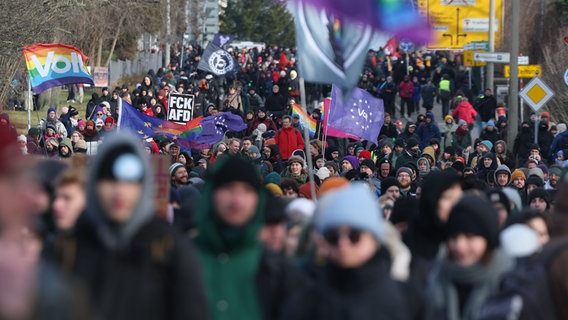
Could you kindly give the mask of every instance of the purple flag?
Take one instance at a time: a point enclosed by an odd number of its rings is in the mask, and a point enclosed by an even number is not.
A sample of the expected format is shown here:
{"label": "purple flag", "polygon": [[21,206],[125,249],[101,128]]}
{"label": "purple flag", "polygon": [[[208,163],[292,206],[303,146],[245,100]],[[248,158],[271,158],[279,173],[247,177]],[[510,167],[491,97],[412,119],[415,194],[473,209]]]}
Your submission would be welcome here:
{"label": "purple flag", "polygon": [[341,98],[342,96],[341,89],[334,85],[332,88],[332,99],[330,109],[328,124],[332,127],[349,133],[377,144],[377,139],[381,128],[384,122],[384,104],[382,99],[376,98],[366,91],[359,88],[354,89],[346,105],[344,105]]}
{"label": "purple flag", "polygon": [[235,37],[231,35],[227,35],[219,33],[216,33],[214,36],[213,43],[220,47],[222,47],[227,44],[231,42]]}
{"label": "purple flag", "polygon": [[201,132],[197,139],[198,143],[211,144],[217,143],[222,140],[226,131],[240,131],[246,129],[246,125],[240,116],[229,112],[225,112],[212,116],[205,117],[201,122],[202,131]]}

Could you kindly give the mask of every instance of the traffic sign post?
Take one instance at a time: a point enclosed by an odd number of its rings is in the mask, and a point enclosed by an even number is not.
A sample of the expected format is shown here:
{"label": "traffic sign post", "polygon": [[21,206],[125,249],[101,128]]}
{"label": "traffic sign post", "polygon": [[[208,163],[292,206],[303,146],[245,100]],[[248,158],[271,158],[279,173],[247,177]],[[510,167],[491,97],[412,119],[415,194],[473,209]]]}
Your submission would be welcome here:
{"label": "traffic sign post", "polygon": [[409,73],[409,56],[408,51],[412,50],[414,47],[414,43],[411,41],[407,39],[401,39],[399,46],[401,49],[405,51],[406,55],[406,74],[408,77]]}

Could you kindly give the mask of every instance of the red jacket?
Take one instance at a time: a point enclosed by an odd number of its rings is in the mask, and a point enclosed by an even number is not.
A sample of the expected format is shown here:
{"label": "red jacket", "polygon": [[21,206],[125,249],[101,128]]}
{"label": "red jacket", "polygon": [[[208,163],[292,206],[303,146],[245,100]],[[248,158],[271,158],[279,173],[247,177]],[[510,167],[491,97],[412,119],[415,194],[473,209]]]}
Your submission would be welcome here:
{"label": "red jacket", "polygon": [[280,148],[280,152],[283,160],[289,159],[293,152],[298,149],[304,149],[304,141],[301,134],[299,130],[293,127],[287,128],[281,128],[277,133],[275,137],[275,142]]}
{"label": "red jacket", "polygon": [[414,84],[410,81],[402,81],[399,85],[399,94],[401,98],[412,98],[413,93],[414,89]]}
{"label": "red jacket", "polygon": [[474,120],[477,115],[476,111],[471,104],[467,101],[463,101],[458,104],[458,105],[452,114],[453,118],[457,120],[459,119],[463,119],[469,125],[474,123]]}

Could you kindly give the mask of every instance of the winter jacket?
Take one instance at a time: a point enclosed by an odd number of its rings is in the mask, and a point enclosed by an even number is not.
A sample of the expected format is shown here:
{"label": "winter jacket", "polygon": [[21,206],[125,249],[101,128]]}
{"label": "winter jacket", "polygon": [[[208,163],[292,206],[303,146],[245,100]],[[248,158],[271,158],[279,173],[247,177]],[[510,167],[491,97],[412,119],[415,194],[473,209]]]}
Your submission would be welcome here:
{"label": "winter jacket", "polygon": [[[97,156],[91,161],[87,190],[87,194],[94,195],[88,198],[87,207],[83,222],[78,224],[75,234],[76,238],[65,239],[59,246],[60,265],[73,273],[77,278],[81,279],[89,290],[91,302],[99,319],[206,319],[205,298],[196,252],[187,239],[180,238],[169,223],[156,217],[154,211],[154,186],[152,169],[136,138],[121,134],[108,139],[99,149]],[[144,161],[141,196],[130,218],[124,223],[111,223],[106,216],[97,196],[96,182],[107,158],[115,156],[117,150],[123,150],[127,148]]]}
{"label": "winter jacket", "polygon": [[280,147],[280,152],[283,160],[287,160],[292,154],[295,150],[304,148],[304,141],[302,135],[300,131],[293,127],[283,128],[279,130],[278,129],[275,139],[276,144]]}
{"label": "winter jacket", "polygon": [[434,104],[434,99],[436,96],[437,89],[436,88],[433,84],[427,84],[422,86],[421,92],[421,96],[423,100],[423,105],[426,107],[433,108]]}
{"label": "winter jacket", "polygon": [[432,138],[436,138],[441,141],[441,134],[438,126],[435,122],[433,114],[431,114],[432,118],[431,124],[424,122],[419,126],[417,130],[417,134],[419,137],[420,149],[423,149],[430,144],[429,143]]}
{"label": "winter jacket", "polygon": [[497,103],[496,98],[492,95],[490,96],[484,96],[476,102],[475,108],[478,113],[479,113],[481,120],[481,121],[486,122],[495,117],[495,111],[497,107]]}
{"label": "winter jacket", "polygon": [[413,95],[414,89],[414,85],[411,81],[407,80],[409,81],[402,81],[399,85],[399,94],[401,98],[406,99],[411,99]]}
{"label": "winter jacket", "polygon": [[448,146],[452,146],[453,137],[453,133],[455,132],[458,127],[457,124],[453,123],[449,124],[445,123],[444,124],[440,129],[441,134],[444,139],[444,140],[443,144],[444,148]]}
{"label": "winter jacket", "polygon": [[279,319],[302,320],[333,320],[398,319],[410,319],[409,303],[405,287],[391,278],[389,272],[390,260],[384,247],[371,260],[361,267],[352,269],[342,268],[331,263],[326,266],[322,271],[314,285],[299,292],[288,301],[285,311]]}
{"label": "winter jacket", "polygon": [[459,103],[457,107],[452,113],[453,118],[457,121],[458,119],[466,121],[467,124],[470,125],[474,123],[474,120],[477,115],[477,113],[471,104],[467,101],[463,101]]}
{"label": "winter jacket", "polygon": [[390,138],[396,138],[398,134],[398,132],[395,125],[392,122],[387,124],[385,122],[382,127],[379,135],[384,135]]}
{"label": "winter jacket", "polygon": [[481,133],[479,138],[482,140],[489,140],[492,144],[496,144],[494,143],[502,138],[501,137],[496,127],[491,130],[488,130],[488,128],[484,128]]}
{"label": "winter jacket", "polygon": [[452,136],[452,145],[456,150],[458,154],[460,154],[465,151],[465,150],[468,146],[472,146],[472,142],[471,135],[469,131],[470,130],[462,130],[462,129],[458,127]]}
{"label": "winter jacket", "polygon": [[258,189],[259,201],[256,211],[250,221],[244,226],[237,229],[229,227],[221,223],[214,213],[213,203],[214,181],[208,181],[204,187],[201,204],[196,214],[195,224],[199,233],[195,241],[198,247],[200,259],[200,264],[204,273],[203,281],[206,285],[207,299],[206,305],[210,312],[210,318],[214,320],[231,319],[276,319],[280,313],[285,300],[304,284],[304,279],[300,272],[295,269],[281,256],[266,250],[258,240],[257,236],[263,224],[263,211],[266,201],[266,194],[262,187]]}

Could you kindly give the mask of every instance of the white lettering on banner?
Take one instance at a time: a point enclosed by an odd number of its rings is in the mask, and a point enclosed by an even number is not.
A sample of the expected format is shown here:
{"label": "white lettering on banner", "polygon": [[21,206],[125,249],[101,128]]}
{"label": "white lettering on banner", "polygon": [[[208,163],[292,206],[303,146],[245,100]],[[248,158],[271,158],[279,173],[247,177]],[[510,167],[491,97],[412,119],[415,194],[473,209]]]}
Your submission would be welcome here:
{"label": "white lettering on banner", "polygon": [[47,77],[50,70],[54,72],[59,74],[63,74],[68,73],[71,69],[73,73],[82,73],[80,72],[88,73],[83,64],[82,56],[74,52],[71,53],[71,62],[67,57],[63,56],[59,56],[55,57],[55,51],[49,51],[45,63],[43,66],[35,54],[31,56],[31,60],[41,77]]}
{"label": "white lettering on banner", "polygon": [[358,109],[358,113],[360,117],[361,116],[366,120],[368,120],[368,116],[366,112],[363,110]]}
{"label": "white lettering on banner", "polygon": [[194,96],[185,94],[170,94],[168,102],[168,107],[169,107],[167,120],[180,123],[185,123],[193,119]]}

